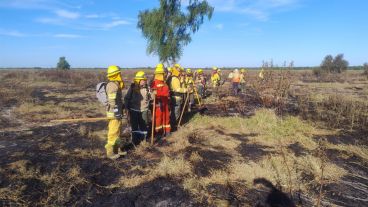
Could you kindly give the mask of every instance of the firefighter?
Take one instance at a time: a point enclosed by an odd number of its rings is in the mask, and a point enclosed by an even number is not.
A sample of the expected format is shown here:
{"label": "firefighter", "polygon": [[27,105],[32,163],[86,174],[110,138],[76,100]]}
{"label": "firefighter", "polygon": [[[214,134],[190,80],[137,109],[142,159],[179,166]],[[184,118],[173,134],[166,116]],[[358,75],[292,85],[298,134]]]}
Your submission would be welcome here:
{"label": "firefighter", "polygon": [[262,68],[258,75],[259,80],[263,81],[264,79],[264,68]]}
{"label": "firefighter", "polygon": [[213,88],[216,88],[220,85],[221,77],[218,71],[218,68],[217,67],[213,67],[212,71],[211,80]]}
{"label": "firefighter", "polygon": [[124,83],[123,82],[120,67],[113,65],[108,67],[107,74],[108,82],[106,86],[106,92],[108,103],[106,109],[106,114],[108,119],[109,119],[108,123],[108,127],[107,142],[105,146],[107,158],[115,160],[121,156],[126,154],[126,152],[121,151],[120,147],[122,146],[120,136],[122,125],[123,110],[124,106],[123,102],[122,91],[124,87]]}
{"label": "firefighter", "polygon": [[180,81],[181,72],[181,68],[179,64],[175,64],[173,68],[172,69],[172,77],[170,86],[171,98],[171,112],[170,121],[172,130],[176,130],[176,128],[177,122],[180,116],[181,111],[181,107],[183,103],[183,98],[186,93],[187,93],[187,89],[184,86]]}
{"label": "firefighter", "polygon": [[232,82],[232,89],[235,96],[237,96],[239,91],[240,78],[240,74],[238,69],[235,69],[233,73]]}
{"label": "firefighter", "polygon": [[221,77],[218,71],[218,68],[217,67],[213,67],[211,76],[211,80],[214,94],[217,98],[218,96],[218,88],[220,85]]}
{"label": "firefighter", "polygon": [[246,76],[247,70],[245,69],[241,69],[240,76],[240,83],[241,89],[244,93],[246,89]]}
{"label": "firefighter", "polygon": [[124,99],[126,104],[126,108],[129,114],[130,121],[132,132],[132,140],[135,145],[139,144],[140,142],[148,137],[148,123],[150,118],[149,103],[151,99],[151,95],[147,83],[147,79],[145,75],[144,71],[138,71],[135,75],[133,82],[127,92]]}
{"label": "firefighter", "polygon": [[[185,87],[190,90],[194,88],[194,85],[193,74],[191,70],[191,69],[188,68],[186,71],[185,82]],[[192,108],[194,105],[194,95],[195,94],[191,93],[189,95],[189,104],[188,111],[190,112]]]}
{"label": "firefighter", "polygon": [[194,82],[198,92],[201,97],[201,98],[205,98],[206,88],[206,79],[203,73],[203,70],[201,69],[199,69],[196,71],[195,78]]}
{"label": "firefighter", "polygon": [[180,73],[179,77],[180,83],[184,88],[188,88],[186,86],[185,79],[186,81],[186,75],[185,71],[183,67],[180,67]]}
{"label": "firefighter", "polygon": [[159,63],[156,67],[154,74],[154,79],[151,85],[151,89],[153,90],[153,95],[155,98],[155,111],[154,120],[155,133],[158,134],[165,136],[167,136],[171,133],[170,118],[169,105],[170,93],[169,86],[166,84],[165,79],[165,72],[163,64]]}

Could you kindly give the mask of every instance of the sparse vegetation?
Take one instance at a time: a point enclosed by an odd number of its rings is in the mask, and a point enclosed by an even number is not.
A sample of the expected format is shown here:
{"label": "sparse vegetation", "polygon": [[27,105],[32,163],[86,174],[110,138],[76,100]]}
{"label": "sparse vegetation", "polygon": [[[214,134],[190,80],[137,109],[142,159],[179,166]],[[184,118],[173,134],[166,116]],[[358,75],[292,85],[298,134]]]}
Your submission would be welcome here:
{"label": "sparse vegetation", "polygon": [[[366,98],[368,93],[365,89],[368,80],[360,78],[361,72],[348,72],[343,83],[304,82],[303,72],[269,70],[269,79],[264,83],[268,87],[255,83],[257,71],[248,71],[247,91],[238,97],[227,97],[227,84],[220,88],[221,101],[209,98],[204,101],[209,110],[203,114],[196,114],[177,131],[168,138],[169,142],[158,146],[151,146],[146,141],[139,145],[124,158],[113,162],[103,158],[106,122],[42,126],[51,119],[62,118],[104,116],[104,110],[95,99],[94,85],[105,77],[97,71],[51,71],[33,70],[29,71],[4,71],[0,73],[1,96],[0,103],[7,113],[1,111],[0,157],[8,157],[0,162],[0,200],[22,205],[42,206],[99,205],[117,205],[123,203],[134,205],[167,202],[178,205],[211,206],[252,205],[267,196],[262,186],[253,184],[256,179],[261,178],[268,181],[299,205],[342,205],[351,206],[363,204],[359,200],[366,190],[360,183],[367,179],[365,168],[368,158],[368,151],[365,133],[368,118]],[[124,78],[130,81],[134,71],[124,71]],[[347,182],[353,191],[340,191],[346,188]]]}

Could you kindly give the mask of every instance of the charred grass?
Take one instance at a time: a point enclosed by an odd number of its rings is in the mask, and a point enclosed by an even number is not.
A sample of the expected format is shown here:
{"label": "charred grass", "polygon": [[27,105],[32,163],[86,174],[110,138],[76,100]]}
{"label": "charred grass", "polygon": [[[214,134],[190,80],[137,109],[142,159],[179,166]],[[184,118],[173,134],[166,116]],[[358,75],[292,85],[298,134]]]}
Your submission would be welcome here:
{"label": "charred grass", "polygon": [[[106,133],[106,122],[41,127],[36,125],[52,119],[64,118],[90,117],[103,115],[103,109],[94,97],[94,84],[102,79],[99,71],[70,71],[64,74],[53,71],[1,72],[1,106],[7,108],[17,106],[11,110],[14,115],[2,116],[2,127],[8,127],[11,118],[35,124],[21,131],[0,131],[0,178],[0,201],[22,206],[134,206],[247,206],[278,205],[269,201],[269,197],[288,200],[300,206],[329,206],[333,205],[352,206],[364,206],[367,193],[367,167],[368,156],[366,136],[361,130],[365,125],[366,100],[356,99],[342,103],[340,98],[317,97],[321,103],[311,106],[317,101],[297,101],[301,97],[307,97],[304,90],[299,91],[292,90],[301,75],[293,72],[268,72],[264,82],[256,82],[256,73],[250,71],[246,91],[238,97],[229,97],[227,85],[222,86],[219,97],[204,100],[208,109],[203,115],[197,114],[188,119],[184,126],[167,138],[167,143],[151,146],[147,143],[141,143],[124,158],[116,161],[104,159],[104,145]],[[134,72],[128,72],[128,80]],[[267,185],[269,181],[275,189]],[[321,116],[316,115],[318,109]]]}

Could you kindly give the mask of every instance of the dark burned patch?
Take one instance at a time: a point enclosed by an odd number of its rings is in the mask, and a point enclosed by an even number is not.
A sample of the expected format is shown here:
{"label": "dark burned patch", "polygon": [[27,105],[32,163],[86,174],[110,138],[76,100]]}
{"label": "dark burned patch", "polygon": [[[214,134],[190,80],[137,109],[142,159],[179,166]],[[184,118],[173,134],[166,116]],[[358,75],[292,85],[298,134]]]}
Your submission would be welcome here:
{"label": "dark burned patch", "polygon": [[297,157],[306,155],[308,151],[307,149],[302,146],[299,142],[295,142],[297,143],[290,144],[288,147],[288,149],[292,151]]}
{"label": "dark burned patch", "polygon": [[249,134],[241,133],[226,133],[222,130],[221,129],[217,129],[213,128],[216,132],[222,135],[229,136],[240,141],[244,142],[248,141],[248,137],[254,137],[259,135],[255,133],[247,133]]}
{"label": "dark burned patch", "polygon": [[87,158],[85,159],[78,159],[74,161],[76,165],[80,166],[82,172],[88,179],[91,183],[96,184],[100,186],[106,186],[111,184],[115,182],[120,176],[121,175],[119,169],[110,162],[110,160],[96,158],[96,159],[91,158]]}
{"label": "dark burned patch", "polygon": [[357,140],[357,139],[350,137],[346,136],[333,135],[329,136],[323,137],[324,138],[329,142],[333,144],[356,144]]}
{"label": "dark burned patch", "polygon": [[194,132],[188,135],[188,140],[190,144],[201,144],[201,140],[200,135],[198,132],[194,131]]}
{"label": "dark burned patch", "polygon": [[251,144],[243,143],[235,149],[246,159],[249,160],[254,160],[252,161],[258,160],[267,155],[271,153],[270,152],[266,150],[271,148],[270,147],[256,144]]}
{"label": "dark burned patch", "polygon": [[46,186],[41,180],[33,178],[28,178],[30,179],[23,179],[21,182],[24,186],[22,193],[30,200],[37,200],[41,199],[42,196],[45,196],[45,192]]}
{"label": "dark burned patch", "polygon": [[366,176],[366,178],[353,176],[349,175],[342,178],[342,180],[337,183],[332,183],[325,185],[323,189],[325,193],[325,198],[330,202],[336,205],[345,206],[366,206],[368,201],[368,180]]}
{"label": "dark burned patch", "polygon": [[[207,186],[207,190],[213,199],[224,201],[225,202],[217,205],[221,206],[225,206],[223,205],[230,206],[239,206],[240,202],[239,197],[242,197],[242,195],[237,195],[245,189],[243,185],[238,186],[234,186],[229,184],[225,185],[215,184],[211,184]],[[236,188],[240,188],[241,189],[236,189]]]}
{"label": "dark burned patch", "polygon": [[185,159],[189,159],[190,157],[194,152],[197,152],[203,149],[199,148],[201,147],[190,146],[186,148],[185,147],[184,153],[184,157]]}
{"label": "dark burned patch", "polygon": [[327,157],[334,163],[339,166],[342,167],[347,170],[351,173],[358,174],[362,176],[368,177],[368,172],[367,161],[363,159],[352,154],[348,154],[347,152],[341,151],[334,149],[327,149],[326,152]]}
{"label": "dark burned patch", "polygon": [[225,168],[226,166],[230,161],[232,157],[232,156],[223,152],[218,151],[206,150],[201,150],[196,152],[203,158],[203,160],[195,164],[194,169],[195,174],[199,176],[208,176],[212,170],[219,170]]}
{"label": "dark burned patch", "polygon": [[[11,127],[15,127],[19,125],[18,124],[14,122],[14,121],[6,117],[4,117],[0,116],[0,129],[5,128]],[[1,110],[0,112],[1,114]]]}
{"label": "dark burned patch", "polygon": [[155,206],[204,206],[198,203],[179,185],[177,181],[172,180],[165,178],[159,178],[149,182],[148,182],[136,187],[128,189],[114,189],[111,193],[107,193],[102,195],[98,197],[95,197],[90,201],[89,206],[126,206],[128,207]]}

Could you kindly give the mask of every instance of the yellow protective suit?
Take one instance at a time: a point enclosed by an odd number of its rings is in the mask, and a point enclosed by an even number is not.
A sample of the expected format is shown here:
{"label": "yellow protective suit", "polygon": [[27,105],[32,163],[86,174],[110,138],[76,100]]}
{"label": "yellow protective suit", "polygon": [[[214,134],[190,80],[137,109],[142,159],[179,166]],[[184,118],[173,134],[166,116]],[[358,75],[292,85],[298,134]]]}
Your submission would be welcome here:
{"label": "yellow protective suit", "polygon": [[217,73],[213,73],[215,74],[212,74],[211,78],[212,84],[214,88],[220,85],[221,78],[219,74]]}
{"label": "yellow protective suit", "polygon": [[120,136],[122,124],[122,120],[120,119],[110,119],[108,125],[108,135],[107,142],[105,146],[107,156],[109,157],[115,154],[118,154],[118,150],[120,146],[121,142]]}
{"label": "yellow protective suit", "polygon": [[[108,99],[108,105],[106,111],[107,116],[109,119],[108,127],[107,142],[105,146],[106,152],[107,157],[111,158],[118,155],[119,148],[121,144],[120,133],[122,126],[122,119],[121,121],[123,107],[122,90],[125,87],[120,74],[108,77],[109,81],[106,87],[106,91]],[[121,115],[120,119],[117,115],[119,114]],[[117,109],[119,111],[113,111]]]}

